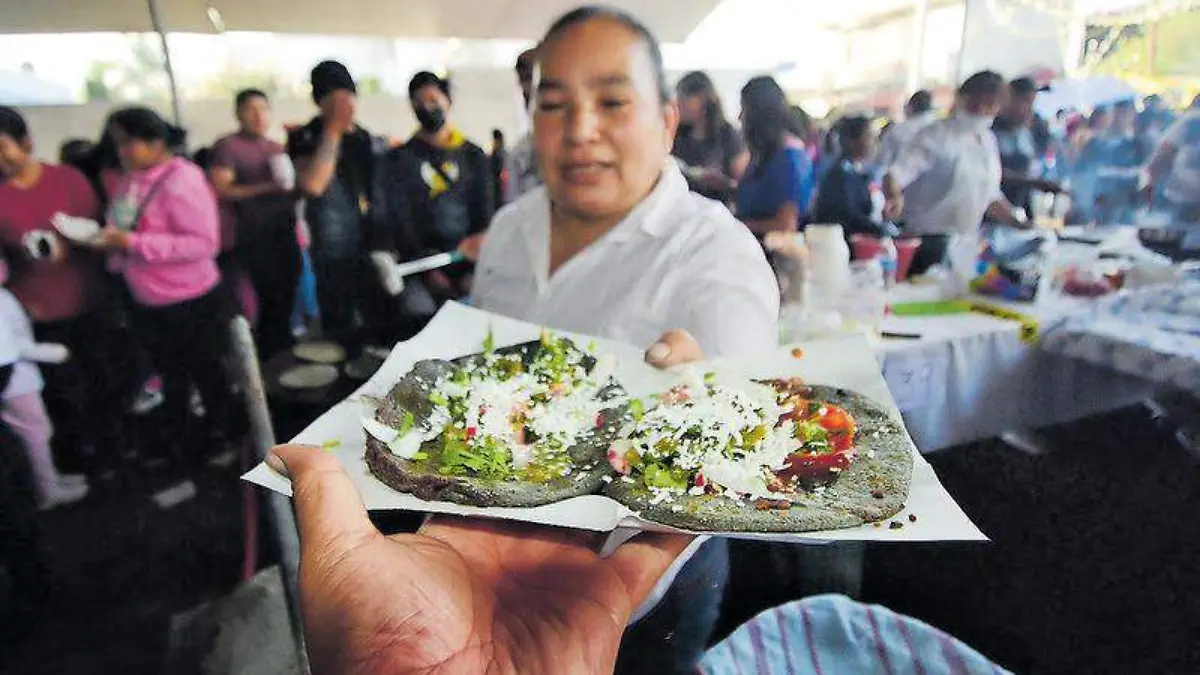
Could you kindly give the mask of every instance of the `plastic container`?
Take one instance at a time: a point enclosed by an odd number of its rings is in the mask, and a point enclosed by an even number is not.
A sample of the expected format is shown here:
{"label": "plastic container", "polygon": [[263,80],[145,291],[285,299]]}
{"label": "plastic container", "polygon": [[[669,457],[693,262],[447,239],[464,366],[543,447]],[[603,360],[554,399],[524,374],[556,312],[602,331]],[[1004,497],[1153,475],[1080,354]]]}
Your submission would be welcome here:
{"label": "plastic container", "polygon": [[809,284],[808,299],[815,307],[836,309],[850,282],[850,252],[840,224],[811,224],[806,229],[806,238],[809,250],[808,270],[807,277]]}
{"label": "plastic container", "polygon": [[[913,237],[899,238],[893,240],[896,251],[896,281],[905,281],[908,277],[908,273],[916,252],[921,246],[921,238]],[[880,239],[864,234],[855,234],[850,236],[855,259],[869,259],[877,257],[881,254],[883,245]]]}

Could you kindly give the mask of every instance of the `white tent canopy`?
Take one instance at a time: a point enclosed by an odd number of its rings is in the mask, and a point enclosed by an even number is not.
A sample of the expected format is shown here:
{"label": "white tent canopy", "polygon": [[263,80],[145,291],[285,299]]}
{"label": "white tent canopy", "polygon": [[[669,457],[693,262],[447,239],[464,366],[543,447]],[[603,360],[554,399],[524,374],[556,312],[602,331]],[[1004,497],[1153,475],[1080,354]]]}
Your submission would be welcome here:
{"label": "white tent canopy", "polygon": [[[338,0],[334,2],[298,0],[157,0],[164,31],[211,33],[219,30],[218,22],[225,30],[394,37],[445,37],[537,40],[554,18],[582,3],[578,0]],[[155,30],[146,0],[40,0],[0,3],[0,33],[77,32],[149,32]],[[629,10],[643,19],[663,41],[680,42],[719,4],[721,0],[658,0],[642,3],[631,0],[611,0],[608,4]]]}

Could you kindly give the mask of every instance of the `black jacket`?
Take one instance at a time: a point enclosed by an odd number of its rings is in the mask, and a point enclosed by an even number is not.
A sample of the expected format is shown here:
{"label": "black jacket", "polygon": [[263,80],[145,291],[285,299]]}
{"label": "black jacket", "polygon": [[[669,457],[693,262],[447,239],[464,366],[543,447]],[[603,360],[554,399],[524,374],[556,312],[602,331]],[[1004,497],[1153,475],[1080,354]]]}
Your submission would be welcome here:
{"label": "black jacket", "polygon": [[372,249],[395,251],[405,260],[453,249],[467,236],[487,229],[494,210],[490,159],[479,146],[464,140],[456,147],[450,149],[438,148],[415,136],[409,142],[384,154],[375,172],[374,204],[375,232]]}
{"label": "black jacket", "polygon": [[842,224],[845,235],[860,233],[875,236],[884,236],[885,232],[881,224],[872,219],[873,205],[870,190],[872,176],[868,173],[854,169],[851,161],[841,157],[827,172],[819,186],[811,222]]}

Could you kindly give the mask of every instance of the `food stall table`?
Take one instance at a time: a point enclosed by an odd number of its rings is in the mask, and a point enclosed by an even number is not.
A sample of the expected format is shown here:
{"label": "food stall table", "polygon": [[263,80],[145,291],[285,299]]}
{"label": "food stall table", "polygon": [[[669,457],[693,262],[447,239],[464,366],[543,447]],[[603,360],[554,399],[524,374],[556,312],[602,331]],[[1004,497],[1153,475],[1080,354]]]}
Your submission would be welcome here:
{"label": "food stall table", "polygon": [[[926,453],[1011,432],[1022,432],[1067,422],[1138,403],[1153,392],[1153,385],[1138,377],[1078,359],[1069,359],[1040,348],[1022,329],[1022,322],[973,312],[935,316],[888,316],[881,326],[885,335],[904,336],[884,339],[879,353],[885,379],[903,414],[907,426],[919,449]],[[1039,309],[1035,306],[1004,305],[989,297],[976,299],[1018,311],[1044,329],[1078,308]],[[919,298],[924,289],[901,285],[892,298]]]}

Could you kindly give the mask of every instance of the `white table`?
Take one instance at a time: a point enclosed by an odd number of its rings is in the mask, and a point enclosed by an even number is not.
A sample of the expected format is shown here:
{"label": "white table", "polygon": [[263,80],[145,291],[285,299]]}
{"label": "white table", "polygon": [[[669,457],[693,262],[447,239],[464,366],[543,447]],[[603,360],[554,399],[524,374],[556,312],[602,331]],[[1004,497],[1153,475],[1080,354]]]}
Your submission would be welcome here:
{"label": "white table", "polygon": [[[1154,386],[1144,380],[1082,361],[1050,353],[1020,340],[1020,323],[975,313],[928,317],[887,317],[883,331],[921,335],[919,339],[884,339],[880,355],[885,378],[905,418],[908,429],[923,453],[1016,431],[1021,432],[1062,423],[1135,404],[1151,394]],[[1024,307],[1024,313],[1038,316],[1036,308]],[[1042,312],[1042,321],[1053,318]]]}

